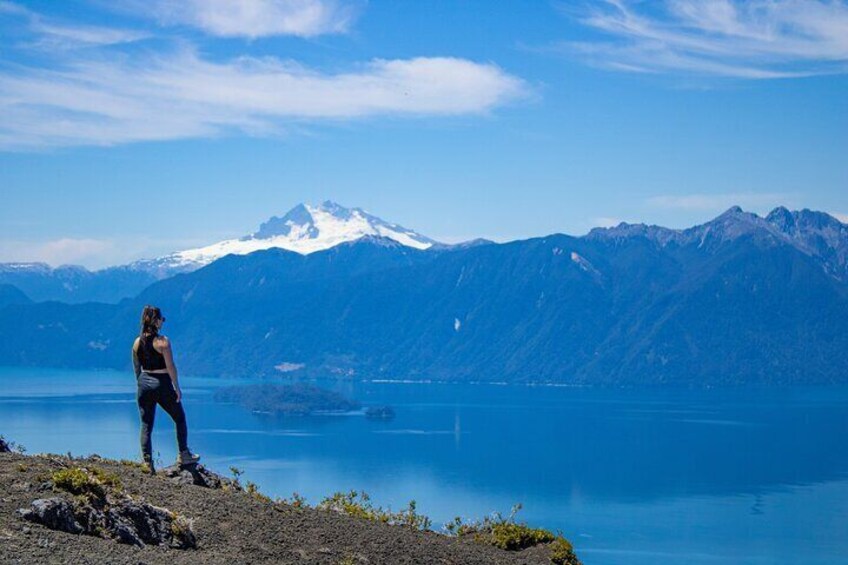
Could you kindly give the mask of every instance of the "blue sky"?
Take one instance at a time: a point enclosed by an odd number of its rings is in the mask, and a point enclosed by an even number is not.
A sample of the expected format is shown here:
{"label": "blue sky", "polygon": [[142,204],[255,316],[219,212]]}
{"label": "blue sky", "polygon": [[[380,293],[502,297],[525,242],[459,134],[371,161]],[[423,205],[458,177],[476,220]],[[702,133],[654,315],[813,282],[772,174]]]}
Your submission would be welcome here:
{"label": "blue sky", "polygon": [[778,205],[823,210],[848,219],[848,2],[827,0],[595,1],[385,0],[132,0],[0,1],[0,261],[39,260],[99,267],[251,233],[259,223],[300,203],[329,199],[366,210],[446,242],[478,237],[506,240],[559,232],[578,234],[623,220],[683,227],[707,220],[734,204],[761,214]]}

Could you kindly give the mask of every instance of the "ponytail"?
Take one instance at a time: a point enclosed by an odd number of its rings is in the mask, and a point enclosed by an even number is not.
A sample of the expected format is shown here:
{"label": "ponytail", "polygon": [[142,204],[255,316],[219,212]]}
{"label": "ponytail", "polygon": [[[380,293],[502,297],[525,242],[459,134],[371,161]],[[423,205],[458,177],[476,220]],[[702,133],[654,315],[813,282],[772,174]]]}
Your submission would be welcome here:
{"label": "ponytail", "polygon": [[141,317],[140,332],[139,336],[142,342],[146,342],[147,338],[158,336],[158,329],[156,323],[158,320],[162,319],[161,310],[157,307],[149,305],[146,305],[143,309]]}

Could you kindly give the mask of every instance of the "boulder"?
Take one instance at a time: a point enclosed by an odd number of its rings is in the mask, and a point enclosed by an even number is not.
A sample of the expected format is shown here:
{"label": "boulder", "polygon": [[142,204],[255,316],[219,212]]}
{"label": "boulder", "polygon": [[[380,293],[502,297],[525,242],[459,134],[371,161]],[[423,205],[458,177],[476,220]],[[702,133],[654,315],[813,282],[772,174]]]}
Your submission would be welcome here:
{"label": "boulder", "polygon": [[73,503],[65,499],[58,497],[46,499],[38,499],[32,502],[29,509],[22,509],[18,511],[19,515],[23,518],[30,521],[41,524],[53,530],[58,530],[74,534],[79,534],[84,532],[83,528],[78,522],[75,516],[74,507]]}
{"label": "boulder", "polygon": [[136,545],[166,545],[183,549],[196,547],[196,539],[191,529],[189,521],[179,517],[168,510],[148,504],[127,500],[112,508],[107,512],[106,521],[108,525],[108,530],[117,540]]}
{"label": "boulder", "polygon": [[39,499],[32,502],[29,509],[22,509],[18,511],[22,518],[43,525],[48,528],[75,534],[83,534],[114,539],[121,543],[139,546],[149,545],[168,546],[181,549],[196,548],[196,538],[192,529],[191,521],[175,514],[169,510],[129,499],[125,499],[102,511],[78,500],[74,501],[59,497]]}

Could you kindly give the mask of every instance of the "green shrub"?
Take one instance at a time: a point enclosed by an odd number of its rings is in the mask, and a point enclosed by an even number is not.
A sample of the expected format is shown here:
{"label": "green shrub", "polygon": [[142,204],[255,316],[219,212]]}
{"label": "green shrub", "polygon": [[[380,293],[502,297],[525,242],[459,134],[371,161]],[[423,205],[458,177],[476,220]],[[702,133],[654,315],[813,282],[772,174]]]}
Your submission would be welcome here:
{"label": "green shrub", "polygon": [[109,488],[121,491],[121,480],[116,474],[107,472],[95,467],[90,468],[80,467],[70,467],[53,472],[49,477],[56,488],[63,490],[82,498],[89,499],[104,500]]}
{"label": "green shrub", "polygon": [[580,562],[576,555],[570,542],[560,535],[559,535],[550,546],[550,558],[552,563],[556,565],[580,565]]}
{"label": "green shrub", "polygon": [[94,475],[84,468],[80,467],[73,467],[53,472],[50,478],[56,488],[70,492],[71,494],[102,499],[106,497],[106,489],[103,483]]}
{"label": "green shrub", "polygon": [[116,473],[107,472],[97,467],[92,467],[89,471],[99,482],[105,486],[114,488],[120,490],[122,486],[120,478]]}
{"label": "green shrub", "polygon": [[523,523],[515,522],[515,516],[521,509],[521,504],[514,506],[509,516],[505,518],[498,512],[479,521],[465,522],[459,517],[444,526],[447,533],[461,538],[470,536],[475,542],[494,546],[504,550],[513,551],[518,551],[541,544],[548,544],[551,562],[556,565],[581,565],[571,545],[561,534],[556,534],[544,529],[530,527]]}
{"label": "green shrub", "polygon": [[529,527],[524,524],[520,524],[508,522],[494,523],[491,529],[491,544],[501,549],[513,551],[519,551],[543,543],[553,542],[556,538],[554,534],[547,530]]}

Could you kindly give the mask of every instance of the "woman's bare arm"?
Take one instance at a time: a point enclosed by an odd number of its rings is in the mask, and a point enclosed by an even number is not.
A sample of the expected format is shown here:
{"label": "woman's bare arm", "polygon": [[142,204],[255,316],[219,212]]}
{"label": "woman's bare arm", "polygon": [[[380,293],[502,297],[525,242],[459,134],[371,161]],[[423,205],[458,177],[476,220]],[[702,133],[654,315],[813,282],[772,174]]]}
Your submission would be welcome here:
{"label": "woman's bare arm", "polygon": [[177,401],[181,402],[181,391],[178,380],[178,374],[176,366],[173,359],[173,353],[171,344],[169,339],[163,336],[153,344],[160,346],[156,349],[159,349],[165,360],[166,368],[171,378],[173,386],[177,396]]}
{"label": "woman's bare arm", "polygon": [[134,371],[136,378],[138,378],[141,372],[141,365],[137,354],[137,350],[139,343],[139,338],[136,338],[133,344],[132,351],[132,360]]}

